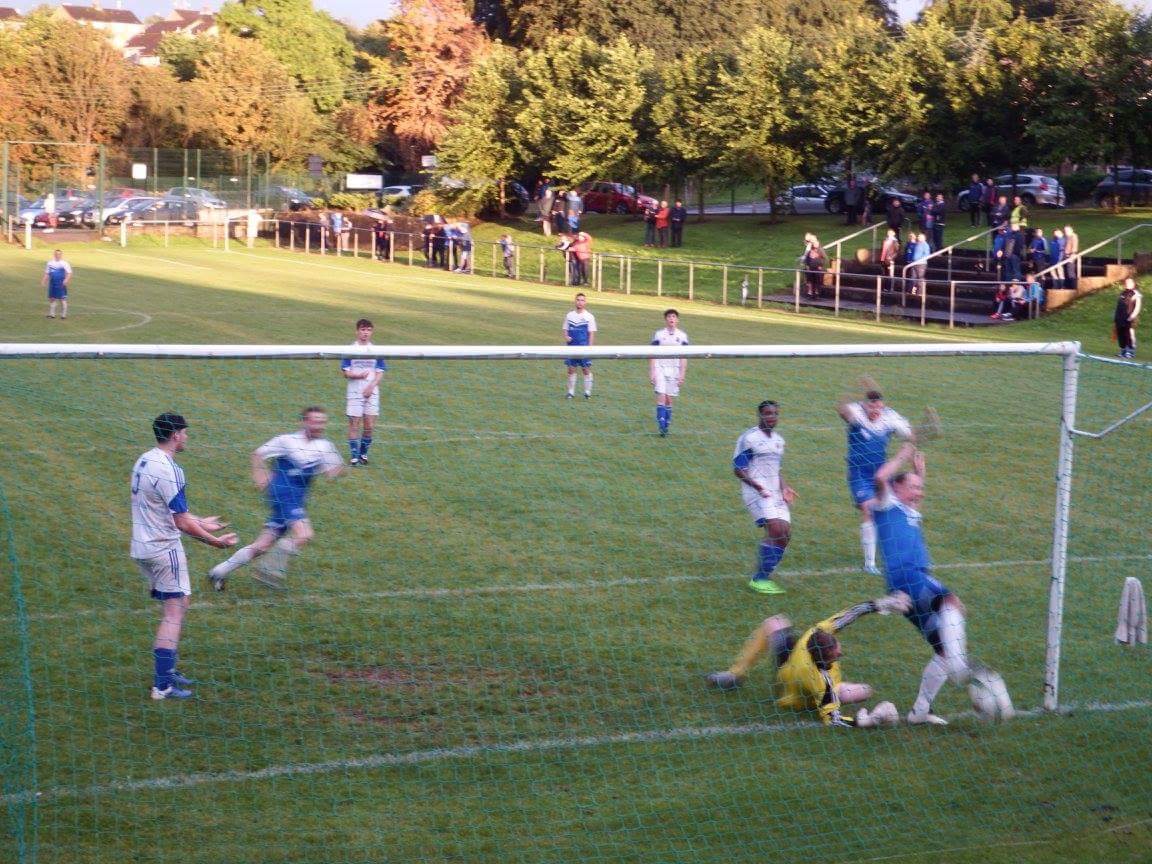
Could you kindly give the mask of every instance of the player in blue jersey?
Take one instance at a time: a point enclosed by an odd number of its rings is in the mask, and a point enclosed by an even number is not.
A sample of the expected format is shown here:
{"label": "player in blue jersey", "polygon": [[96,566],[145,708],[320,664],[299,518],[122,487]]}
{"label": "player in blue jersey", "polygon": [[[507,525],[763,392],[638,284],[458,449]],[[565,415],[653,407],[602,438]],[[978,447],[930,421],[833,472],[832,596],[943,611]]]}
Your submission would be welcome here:
{"label": "player in blue jersey", "polygon": [[[368,466],[368,452],[373,440],[374,424],[379,415],[379,383],[387,367],[383,358],[370,358],[344,358],[341,363],[341,373],[347,379],[346,392],[346,413],[348,420],[348,442],[351,466]],[[374,325],[369,319],[361,318],[356,323],[357,338],[352,347],[371,347]]]}
{"label": "player in blue jersey", "polygon": [[847,425],[847,480],[850,493],[861,516],[860,535],[864,561],[863,569],[874,576],[881,572],[876,566],[876,539],[875,526],[865,502],[873,497],[875,473],[886,462],[888,442],[893,435],[905,440],[915,440],[913,430],[906,419],[885,405],[882,395],[871,379],[865,378],[862,382],[866,391],[864,400],[843,399],[836,410]]}
{"label": "player in blue jersey", "polygon": [[[574,346],[594,346],[597,330],[597,323],[594,315],[586,310],[586,295],[578,292],[575,296],[575,308],[566,314],[563,326],[563,334],[566,344]],[[567,383],[566,399],[574,399],[577,369],[582,369],[584,380],[584,399],[590,399],[592,395],[593,383],[592,359],[566,359]]]}
{"label": "player in blue jersey", "polygon": [[59,248],[53,251],[53,258],[47,262],[41,283],[41,287],[46,287],[49,304],[48,318],[55,318],[57,302],[61,303],[61,320],[66,319],[68,314],[68,287],[72,278],[72,269],[69,263],[63,259],[63,253]]}
{"label": "player in blue jersey", "polygon": [[187,504],[185,474],[173,457],[185,449],[188,438],[188,425],[182,415],[165,412],[151,423],[156,446],[139,457],[134,465],[131,480],[132,536],[130,554],[147,583],[152,597],[162,603],[162,618],[156,632],[153,647],[154,673],[151,697],[156,700],[189,698],[194,694],[184,687],[193,682],[176,669],[178,645],[191,591],[185,554],[181,540],[182,533],[218,548],[234,547],[238,539],[236,533],[214,534],[228,526],[217,516],[198,517],[191,513]]}
{"label": "player in blue jersey", "polygon": [[313,531],[306,507],[310,485],[319,473],[333,479],[343,471],[343,463],[335,447],[324,435],[328,417],[322,408],[311,406],[301,412],[301,428],[297,432],[276,436],[254,451],[251,458],[253,480],[258,489],[266,493],[270,508],[270,516],[256,542],[240,549],[228,559],[210,570],[209,578],[215,591],[223,591],[230,572],[272,551],[261,563],[254,578],[271,588],[280,589],[290,560],[313,538]]}
{"label": "player in blue jersey", "polygon": [[[650,379],[656,395],[656,418],[660,437],[666,437],[671,424],[673,403],[685,381],[687,366],[687,358],[654,358],[650,358]],[[655,346],[672,346],[689,345],[688,335],[678,327],[679,319],[677,309],[667,309],[664,314],[665,326],[654,333],[651,344]]]}
{"label": "player in blue jersey", "polygon": [[[958,597],[932,576],[932,564],[922,530],[922,516],[918,509],[924,497],[925,463],[923,454],[909,441],[875,473],[875,497],[864,503],[873,516],[883,557],[887,590],[905,592],[912,599],[912,607],[905,617],[919,630],[935,654],[924,670],[918,695],[908,718],[909,723],[946,725],[947,721],[931,712],[932,702],[946,680],[957,686],[965,686],[972,675],[966,640],[966,610]],[[900,470],[910,459],[913,470]]]}
{"label": "player in blue jersey", "polygon": [[784,480],[781,470],[785,441],[775,430],[780,413],[776,401],[766,400],[758,405],[759,424],[744,432],[737,441],[732,462],[734,474],[740,481],[743,501],[757,526],[764,528],[765,536],[759,547],[759,562],[757,571],[748,584],[755,591],[765,594],[779,594],[785,591],[771,577],[782,559],[790,539],[790,506],[797,494]]}

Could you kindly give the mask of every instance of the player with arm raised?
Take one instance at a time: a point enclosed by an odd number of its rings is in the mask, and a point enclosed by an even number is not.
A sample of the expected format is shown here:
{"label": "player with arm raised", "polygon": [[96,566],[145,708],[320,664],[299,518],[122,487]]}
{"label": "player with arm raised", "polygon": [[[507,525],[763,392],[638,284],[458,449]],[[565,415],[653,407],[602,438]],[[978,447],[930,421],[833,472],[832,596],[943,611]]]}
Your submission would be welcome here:
{"label": "player with arm raised", "polygon": [[[965,686],[972,675],[966,640],[966,609],[957,596],[932,576],[932,564],[922,530],[922,516],[918,509],[924,498],[925,462],[923,454],[910,442],[904,444],[895,456],[878,470],[875,477],[875,497],[864,503],[875,521],[878,541],[883,557],[887,590],[905,592],[911,599],[911,609],[905,614],[932,648],[934,655],[924,670],[918,695],[908,718],[908,723],[946,725],[947,721],[931,712],[932,703],[946,679],[957,686]],[[913,468],[907,471],[899,470],[910,460]]]}
{"label": "player with arm raised", "polygon": [[190,698],[194,693],[184,688],[193,682],[176,669],[178,645],[191,591],[186,559],[181,539],[184,534],[218,548],[227,548],[237,543],[236,533],[213,534],[227,527],[218,516],[199,517],[191,513],[187,504],[185,474],[173,457],[185,449],[188,439],[188,426],[182,415],[165,412],[151,423],[156,446],[137,459],[131,477],[132,534],[130,554],[148,584],[151,597],[162,603],[162,618],[156,632],[153,647],[154,673],[151,697],[156,700]]}
{"label": "player with arm raised", "polygon": [[864,504],[874,496],[875,474],[886,461],[889,440],[894,435],[905,440],[915,440],[915,435],[909,423],[904,417],[885,405],[882,395],[870,378],[863,378],[862,383],[866,392],[862,401],[845,397],[837,407],[838,413],[847,425],[847,480],[850,493],[861,517],[860,535],[864,561],[863,568],[868,574],[881,575],[876,565],[876,532],[870,511]]}
{"label": "player with arm raised", "polygon": [[[574,300],[574,308],[566,314],[563,326],[563,337],[567,345],[578,346],[594,346],[597,330],[597,323],[594,315],[586,309],[586,294],[577,293]],[[584,399],[590,399],[592,395],[593,381],[592,360],[587,358],[566,359],[567,384],[566,399],[574,399],[577,369],[582,369],[584,381]]]}
{"label": "player with arm raised", "polygon": [[281,589],[288,563],[313,537],[313,531],[306,507],[309,490],[313,480],[319,473],[333,479],[343,471],[343,463],[333,444],[323,436],[328,417],[322,408],[311,406],[301,412],[301,428],[297,432],[276,436],[254,451],[251,458],[253,480],[258,489],[267,494],[271,515],[256,541],[244,547],[209,572],[209,578],[215,591],[224,591],[228,574],[271,551],[261,563],[254,578],[271,588]]}
{"label": "player with arm raised", "polygon": [[[677,397],[686,377],[687,358],[651,358],[650,363],[650,379],[656,395],[656,417],[660,437],[666,437],[671,423],[673,400]],[[679,319],[677,309],[667,309],[664,314],[665,326],[655,332],[651,344],[655,346],[676,346],[689,344],[688,335],[678,327]]]}
{"label": "player with arm raised", "polygon": [[[351,466],[368,465],[368,451],[372,443],[375,422],[379,415],[379,383],[387,367],[383,358],[344,358],[341,363],[341,374],[347,379],[346,392],[346,413],[348,420],[348,441]],[[356,322],[357,339],[351,346],[363,348],[371,346],[374,326],[370,319],[362,318]]]}
{"label": "player with arm raised", "polygon": [[740,480],[744,504],[758,526],[764,528],[765,536],[759,547],[759,563],[757,571],[748,584],[755,591],[766,594],[779,594],[785,591],[771,577],[780,562],[790,539],[790,506],[797,494],[785,481],[781,469],[785,443],[775,428],[779,418],[779,407],[775,401],[765,400],[758,405],[759,424],[743,433],[737,441],[732,463],[735,476]]}
{"label": "player with arm raised", "polygon": [[842,654],[838,633],[863,616],[872,613],[906,613],[911,606],[907,595],[896,593],[845,609],[811,627],[798,638],[788,619],[783,616],[773,616],[767,619],[751,634],[734,664],[728,670],[709,674],[706,679],[711,686],[724,690],[732,690],[742,685],[749,672],[769,650],[776,660],[775,688],[778,707],[798,711],[817,711],[824,725],[832,727],[858,726],[863,728],[898,723],[898,715],[892,703],[880,703],[871,713],[862,708],[855,718],[842,714],[842,705],[863,702],[873,697],[874,690],[869,684],[842,682],[839,660]]}

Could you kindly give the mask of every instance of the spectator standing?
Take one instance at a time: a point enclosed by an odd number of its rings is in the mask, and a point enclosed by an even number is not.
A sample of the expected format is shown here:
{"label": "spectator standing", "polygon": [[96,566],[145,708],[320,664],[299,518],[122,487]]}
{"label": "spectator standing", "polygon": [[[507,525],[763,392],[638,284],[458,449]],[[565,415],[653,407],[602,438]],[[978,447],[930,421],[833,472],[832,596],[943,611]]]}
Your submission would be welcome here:
{"label": "spectator standing", "polygon": [[1142,297],[1136,286],[1135,278],[1128,277],[1124,281],[1115,309],[1113,324],[1121,358],[1133,359],[1135,355],[1136,340],[1135,329],[1142,306]]}
{"label": "spectator standing", "polygon": [[642,214],[645,227],[644,242],[644,246],[649,248],[654,247],[656,240],[656,227],[657,211],[655,207],[651,205],[645,205]]}
{"label": "spectator standing", "polygon": [[457,265],[452,272],[458,273],[471,273],[473,242],[469,223],[461,221],[454,226],[454,237],[457,248]]}
{"label": "spectator standing", "polygon": [[681,200],[676,200],[670,212],[671,246],[677,248],[682,246],[683,229],[687,216],[687,211]]}
{"label": "spectator standing", "polygon": [[439,267],[445,269],[449,269],[449,252],[450,234],[448,226],[441,221],[433,226],[431,238],[432,257],[431,266]]}
{"label": "spectator standing", "polygon": [[970,226],[979,227],[981,214],[984,207],[985,186],[980,180],[979,175],[973,173],[967,191],[966,203],[970,218]]}
{"label": "spectator standing", "polygon": [[566,209],[566,192],[559,190],[555,195],[552,205],[551,213],[552,227],[557,234],[565,232],[567,228]]}
{"label": "spectator standing", "polygon": [[1062,289],[1064,285],[1064,272],[1062,263],[1065,256],[1065,247],[1064,232],[1058,228],[1053,231],[1052,237],[1048,240],[1048,258],[1050,266],[1056,265],[1049,276],[1049,286],[1054,289]]}
{"label": "spectator standing", "polygon": [[1077,256],[1079,255],[1079,238],[1071,225],[1065,225],[1064,231],[1065,287],[1074,290],[1078,289],[1078,279],[1077,275],[1079,263]]}
{"label": "spectator standing", "polygon": [[338,211],[330,211],[329,215],[330,235],[332,239],[332,247],[336,255],[341,255],[343,244],[343,228],[344,218],[342,213]]}
{"label": "spectator standing", "polygon": [[543,176],[538,182],[537,189],[537,212],[544,236],[551,236],[552,228],[551,217],[553,206],[554,192],[550,179]]}
{"label": "spectator standing", "polygon": [[1031,240],[1031,231],[1029,225],[1029,210],[1020,195],[1013,196],[1013,206],[1010,215],[1010,222],[1019,226],[1020,230],[1022,231],[1025,244],[1030,244]]}
{"label": "spectator standing", "polygon": [[917,205],[917,213],[920,230],[926,241],[931,242],[935,235],[934,227],[935,223],[934,210],[934,204],[930,191],[925,191]]}
{"label": "spectator standing", "polygon": [[579,193],[578,189],[573,188],[567,192],[566,197],[565,210],[567,226],[570,232],[578,232],[580,227],[580,222],[583,212],[583,200]]}
{"label": "spectator standing", "polygon": [[1005,237],[1003,247],[999,254],[1003,263],[1003,278],[1007,281],[1017,281],[1022,278],[1021,263],[1021,255],[1023,251],[1024,241],[1019,225],[1012,223]]}
{"label": "spectator standing", "polygon": [[668,244],[668,240],[670,220],[670,209],[666,200],[661,200],[655,216],[655,223],[658,247],[665,248]]}
{"label": "spectator standing", "polygon": [[985,182],[982,198],[982,204],[985,215],[986,222],[989,227],[993,227],[992,218],[992,211],[996,205],[997,197],[997,189],[993,178],[987,178]]}
{"label": "spectator standing", "polygon": [[501,248],[503,264],[506,276],[510,279],[515,278],[515,261],[516,247],[511,234],[505,233],[499,239],[499,244]]}
{"label": "spectator standing", "polygon": [[926,292],[927,259],[932,251],[924,233],[916,235],[916,240],[912,248],[911,262],[913,266],[909,269],[914,281],[911,292],[913,296],[917,296],[922,292]]}
{"label": "spectator standing", "polygon": [[1044,238],[1042,229],[1037,228],[1028,247],[1029,259],[1032,265],[1034,273],[1038,273],[1047,268],[1050,262],[1049,261],[1047,251],[1047,243]]}
{"label": "spectator standing", "polygon": [[61,304],[61,320],[67,319],[68,311],[68,287],[72,278],[72,269],[69,263],[63,259],[62,249],[55,249],[52,259],[47,262],[40,286],[47,288],[47,295],[49,303],[48,318],[55,318],[57,301]]}
{"label": "spectator standing", "polygon": [[880,251],[880,262],[885,275],[888,289],[892,291],[894,287],[894,274],[896,262],[900,254],[899,241],[895,231],[889,228]]}
{"label": "spectator standing", "polygon": [[804,270],[806,287],[805,294],[807,298],[814,299],[818,298],[823,281],[825,267],[826,255],[816,235],[810,233],[805,235],[805,249],[801,259]]}
{"label": "spectator standing", "polygon": [[943,193],[937,193],[932,209],[933,223],[933,241],[934,249],[937,250],[944,248],[944,232],[947,215],[947,206]]}
{"label": "spectator standing", "polygon": [[577,233],[570,248],[574,268],[573,273],[575,280],[572,284],[579,285],[588,285],[588,265],[591,258],[591,236],[582,231]]}
{"label": "spectator standing", "polygon": [[392,260],[392,234],[393,222],[388,219],[376,219],[373,225],[373,234],[376,260],[387,261]]}
{"label": "spectator standing", "polygon": [[893,197],[889,199],[886,211],[886,219],[889,229],[893,231],[898,241],[901,239],[901,230],[905,219],[903,207],[899,199]]}
{"label": "spectator standing", "polygon": [[849,176],[844,194],[845,218],[845,225],[854,225],[858,223],[863,200],[862,191],[858,185],[855,178]]}

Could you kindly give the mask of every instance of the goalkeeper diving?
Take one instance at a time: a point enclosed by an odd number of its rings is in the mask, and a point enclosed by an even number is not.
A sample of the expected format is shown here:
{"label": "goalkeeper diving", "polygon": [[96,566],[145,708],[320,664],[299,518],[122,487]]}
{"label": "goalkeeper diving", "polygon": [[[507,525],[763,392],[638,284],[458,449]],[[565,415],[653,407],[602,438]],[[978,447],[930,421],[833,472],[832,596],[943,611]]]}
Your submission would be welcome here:
{"label": "goalkeeper diving", "polygon": [[779,615],[768,618],[750,635],[737,659],[729,669],[707,675],[709,685],[722,690],[731,690],[741,686],[751,669],[770,651],[776,660],[775,692],[779,708],[797,711],[816,711],[825,726],[870,728],[898,722],[897,710],[888,702],[882,702],[871,711],[862,707],[854,717],[844,714],[841,706],[864,702],[872,698],[874,691],[870,684],[842,682],[839,660],[843,654],[837,634],[862,616],[874,613],[885,615],[892,613],[905,614],[911,607],[911,599],[901,591],[860,603],[839,612],[805,631],[798,637],[787,617]]}

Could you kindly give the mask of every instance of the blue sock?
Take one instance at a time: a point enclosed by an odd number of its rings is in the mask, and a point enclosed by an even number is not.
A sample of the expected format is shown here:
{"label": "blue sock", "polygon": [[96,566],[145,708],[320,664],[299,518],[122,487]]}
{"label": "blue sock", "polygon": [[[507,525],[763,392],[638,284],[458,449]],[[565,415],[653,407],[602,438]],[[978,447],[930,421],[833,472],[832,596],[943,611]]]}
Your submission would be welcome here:
{"label": "blue sock", "polygon": [[361,444],[360,439],[349,439],[348,442],[350,453],[352,459],[358,459],[360,455],[360,450]]}
{"label": "blue sock", "polygon": [[663,405],[656,405],[656,418],[659,429],[663,430],[667,429],[668,422],[667,421],[667,407]]}
{"label": "blue sock", "polygon": [[672,418],[672,406],[668,405],[670,406],[665,406],[664,423],[666,429],[670,426]]}
{"label": "blue sock", "polygon": [[762,541],[759,548],[759,567],[754,579],[771,579],[773,572],[784,556],[785,548]]}
{"label": "blue sock", "polygon": [[172,649],[154,648],[154,686],[160,690],[165,690],[172,685],[172,674],[176,665],[176,651]]}
{"label": "blue sock", "polygon": [[369,436],[365,436],[360,439],[360,454],[363,458],[367,455],[369,448],[372,444],[373,438]]}

